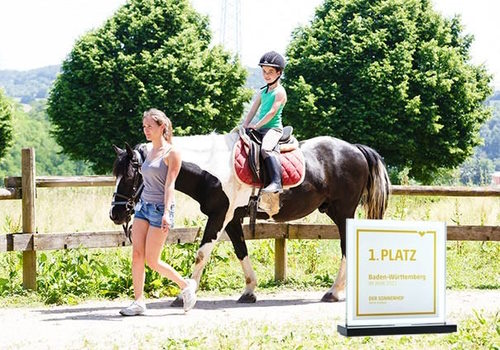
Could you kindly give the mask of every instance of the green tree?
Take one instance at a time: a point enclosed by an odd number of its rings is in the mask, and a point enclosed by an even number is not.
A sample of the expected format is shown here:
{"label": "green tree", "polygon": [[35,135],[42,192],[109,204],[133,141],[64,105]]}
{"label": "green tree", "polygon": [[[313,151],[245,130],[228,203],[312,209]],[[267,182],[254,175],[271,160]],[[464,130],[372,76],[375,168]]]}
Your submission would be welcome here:
{"label": "green tree", "polygon": [[488,158],[493,159],[500,158],[500,102],[496,101],[495,102],[491,101],[490,105],[493,111],[493,117],[486,123],[481,127],[480,135],[484,138],[484,145],[478,148],[480,151],[485,153]]}
{"label": "green tree", "polygon": [[71,161],[67,155],[63,154],[61,148],[50,134],[50,124],[45,109],[45,99],[31,104],[31,108],[29,112],[24,112],[21,106],[17,103],[13,108],[13,145],[9,150],[5,156],[0,162],[0,180],[7,176],[21,176],[21,148],[33,147],[35,150],[36,171],[37,175],[89,175],[93,173],[89,165],[82,161]]}
{"label": "green tree", "polygon": [[144,140],[141,128],[142,112],[152,107],[163,110],[171,119],[178,134],[194,134],[229,130],[236,125],[243,111],[243,106],[251,97],[252,92],[244,87],[247,72],[237,60],[219,46],[209,47],[211,37],[207,17],[197,14],[187,0],[132,0],[123,6],[100,28],[85,35],[77,41],[72,51],[62,66],[62,73],[58,76],[49,98],[48,115],[55,126],[54,133],[57,141],[71,158],[91,161],[95,170],[99,172],[110,172],[114,156],[111,145],[127,142],[133,144]]}
{"label": "green tree", "polygon": [[0,160],[4,157],[8,150],[11,144],[12,140],[12,119],[13,109],[12,104],[3,93],[0,88]]}
{"label": "green tree", "polygon": [[475,157],[471,157],[463,163],[463,164],[460,168],[460,179],[463,184],[468,185],[487,185],[491,183],[492,175],[494,171],[495,165],[491,160],[484,158]]}
{"label": "green tree", "polygon": [[362,143],[372,146],[384,156],[387,163],[400,169],[408,167],[410,176],[427,183],[440,168],[454,168],[463,162],[480,142],[478,133],[480,126],[491,114],[481,103],[492,93],[488,85],[491,79],[483,66],[474,66],[469,61],[469,48],[473,37],[463,34],[459,18],[445,19],[433,11],[430,0],[327,0],[318,8],[311,24],[295,31],[287,52],[289,62],[285,72],[284,84],[289,94],[285,117],[295,128],[301,137],[310,137],[324,134],[338,137],[354,143]]}

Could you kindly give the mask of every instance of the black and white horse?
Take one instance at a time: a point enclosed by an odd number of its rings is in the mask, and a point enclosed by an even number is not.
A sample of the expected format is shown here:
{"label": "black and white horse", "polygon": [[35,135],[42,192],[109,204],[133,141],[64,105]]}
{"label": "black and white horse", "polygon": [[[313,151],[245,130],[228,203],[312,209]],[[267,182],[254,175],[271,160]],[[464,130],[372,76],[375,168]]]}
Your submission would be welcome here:
{"label": "black and white horse", "polygon": [[[336,281],[323,297],[322,301],[339,301],[345,299],[346,219],[353,217],[362,197],[367,218],[378,219],[382,218],[387,205],[389,194],[389,181],[383,161],[376,151],[364,145],[354,145],[332,137],[316,137],[299,143],[306,162],[306,172],[303,182],[298,186],[284,191],[280,196],[281,206],[278,213],[271,217],[274,221],[283,222],[302,218],[316,210],[326,214],[334,221],[338,228],[342,253],[342,258]],[[237,181],[232,169],[232,150],[239,136],[236,131],[225,135],[212,134],[200,136],[174,137],[174,144],[182,151],[182,166],[175,185],[176,189],[190,196],[200,204],[200,209],[208,218],[200,246],[197,253],[192,277],[199,283],[203,270],[216,243],[225,229],[230,238],[245,275],[246,287],[238,302],[255,302],[256,276],[251,266],[241,224],[253,188]],[[112,172],[116,177],[116,188],[109,217],[117,224],[122,224],[126,221],[131,204],[125,204],[133,200],[137,185],[141,181],[139,172],[140,158],[145,159],[148,151],[146,144],[141,144],[132,149],[127,145],[126,151],[115,147],[117,158]],[[258,218],[269,218],[266,214],[260,214]]]}

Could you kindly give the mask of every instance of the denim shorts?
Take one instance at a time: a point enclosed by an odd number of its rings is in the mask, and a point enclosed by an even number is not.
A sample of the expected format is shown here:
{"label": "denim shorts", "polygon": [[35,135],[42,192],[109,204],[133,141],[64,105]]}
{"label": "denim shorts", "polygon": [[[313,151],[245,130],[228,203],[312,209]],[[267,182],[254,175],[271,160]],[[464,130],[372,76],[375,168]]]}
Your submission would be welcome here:
{"label": "denim shorts", "polygon": [[[161,228],[163,213],[164,215],[165,205],[162,203],[150,203],[140,200],[135,207],[135,218],[141,219],[146,221],[152,226],[157,228]],[[174,218],[175,204],[172,204],[170,208],[169,214],[170,222],[170,228],[174,228]]]}

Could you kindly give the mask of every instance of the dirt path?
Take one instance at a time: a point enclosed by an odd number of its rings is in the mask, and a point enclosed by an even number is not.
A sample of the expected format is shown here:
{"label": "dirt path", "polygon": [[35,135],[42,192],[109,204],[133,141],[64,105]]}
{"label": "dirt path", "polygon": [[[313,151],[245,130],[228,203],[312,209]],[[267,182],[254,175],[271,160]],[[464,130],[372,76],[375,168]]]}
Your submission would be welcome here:
{"label": "dirt path", "polygon": [[[322,292],[282,292],[271,295],[260,295],[257,303],[252,305],[242,305],[235,302],[239,295],[225,297],[215,296],[201,296],[194,310],[186,314],[180,309],[168,307],[171,300],[151,301],[147,302],[148,311],[144,317],[123,317],[118,314],[119,309],[127,304],[129,300],[88,302],[75,306],[42,307],[32,308],[5,308],[0,311],[0,348],[5,349],[29,348],[33,349],[108,348],[137,348],[141,338],[147,337],[176,338],[191,338],[201,330],[206,333],[213,329],[223,327],[236,327],[246,321],[273,324],[287,323],[322,322],[343,323],[345,315],[345,303],[319,303]],[[472,291],[447,291],[447,321],[456,321],[473,314],[473,309],[484,310],[489,313],[500,311],[500,291],[470,290]]]}

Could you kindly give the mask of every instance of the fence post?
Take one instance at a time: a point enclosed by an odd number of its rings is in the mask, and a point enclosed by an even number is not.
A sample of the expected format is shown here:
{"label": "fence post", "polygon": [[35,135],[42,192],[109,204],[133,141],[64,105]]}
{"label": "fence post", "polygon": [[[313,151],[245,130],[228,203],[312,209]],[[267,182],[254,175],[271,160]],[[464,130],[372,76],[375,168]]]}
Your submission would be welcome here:
{"label": "fence post", "polygon": [[[35,233],[36,226],[35,215],[35,195],[36,187],[35,178],[36,174],[35,167],[35,153],[34,148],[22,148],[22,213],[23,233]],[[23,251],[23,287],[26,289],[36,290],[36,251],[32,250],[28,251]]]}
{"label": "fence post", "polygon": [[275,281],[278,282],[284,281],[286,279],[287,271],[287,255],[286,242],[286,238],[276,238],[275,241]]}

